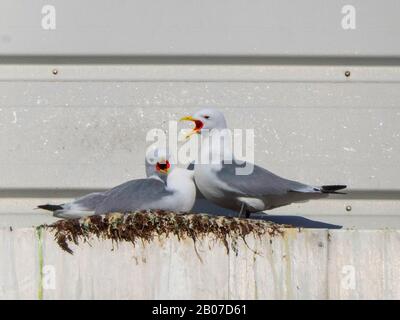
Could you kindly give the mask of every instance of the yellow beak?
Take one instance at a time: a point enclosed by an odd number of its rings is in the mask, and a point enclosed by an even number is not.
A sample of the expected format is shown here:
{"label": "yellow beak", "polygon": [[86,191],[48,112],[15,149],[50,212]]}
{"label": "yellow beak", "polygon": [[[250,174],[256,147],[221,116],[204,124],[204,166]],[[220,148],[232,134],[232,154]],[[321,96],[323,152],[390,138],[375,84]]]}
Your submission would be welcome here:
{"label": "yellow beak", "polygon": [[[191,116],[185,116],[178,120],[181,121],[191,121],[196,123],[197,119],[196,119]],[[196,127],[185,136],[185,139],[189,139],[193,134],[200,133],[199,129],[197,129]]]}
{"label": "yellow beak", "polygon": [[186,117],[182,117],[179,121],[196,121],[196,119],[195,119],[191,116],[184,116]]}

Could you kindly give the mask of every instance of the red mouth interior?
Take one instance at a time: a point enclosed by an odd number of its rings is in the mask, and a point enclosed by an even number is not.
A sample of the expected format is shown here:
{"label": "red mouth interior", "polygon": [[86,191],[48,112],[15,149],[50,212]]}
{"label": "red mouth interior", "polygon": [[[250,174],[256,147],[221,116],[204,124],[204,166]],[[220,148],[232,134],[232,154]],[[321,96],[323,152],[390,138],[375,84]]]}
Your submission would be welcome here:
{"label": "red mouth interior", "polygon": [[198,120],[194,120],[195,126],[194,130],[196,131],[200,131],[203,127],[204,125],[202,121]]}
{"label": "red mouth interior", "polygon": [[164,171],[168,170],[170,168],[170,164],[168,160],[167,159],[165,163],[161,163],[157,162],[156,166],[156,170],[159,171],[163,170]]}

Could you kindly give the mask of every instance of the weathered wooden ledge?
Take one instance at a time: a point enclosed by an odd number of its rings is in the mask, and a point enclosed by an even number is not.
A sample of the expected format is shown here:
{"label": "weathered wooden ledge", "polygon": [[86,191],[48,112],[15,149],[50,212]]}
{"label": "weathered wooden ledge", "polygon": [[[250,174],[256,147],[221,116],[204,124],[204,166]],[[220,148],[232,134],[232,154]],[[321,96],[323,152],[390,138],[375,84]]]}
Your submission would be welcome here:
{"label": "weathered wooden ledge", "polygon": [[[170,214],[156,215],[143,222],[139,230],[139,215],[129,223],[138,230],[123,227],[121,216],[113,214],[107,218],[109,223],[105,224],[104,217],[97,221],[63,222],[57,226],[41,228],[0,229],[0,298],[35,299],[242,299],[400,299],[400,230],[336,230],[283,228],[263,222],[244,221],[233,219],[198,217],[193,220],[193,216],[176,217]],[[66,243],[73,254],[61,249],[58,243]],[[65,242],[55,239],[56,231],[67,238]],[[77,244],[70,238],[72,227],[76,228],[75,232]]]}

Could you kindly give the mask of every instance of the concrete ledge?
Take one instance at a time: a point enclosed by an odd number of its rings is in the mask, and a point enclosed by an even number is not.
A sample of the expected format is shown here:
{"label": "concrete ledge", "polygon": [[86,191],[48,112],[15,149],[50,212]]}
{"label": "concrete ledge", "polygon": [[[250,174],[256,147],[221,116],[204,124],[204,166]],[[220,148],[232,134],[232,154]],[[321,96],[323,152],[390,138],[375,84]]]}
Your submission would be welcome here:
{"label": "concrete ledge", "polygon": [[197,256],[192,239],[178,239],[174,236],[158,238],[148,243],[137,242],[136,247],[127,242],[116,244],[109,240],[96,240],[72,246],[74,255],[62,251],[50,231],[31,229],[0,229],[0,299],[7,299],[297,299],[400,299],[400,232],[396,230],[311,230],[285,229],[283,234],[273,236],[266,234],[260,238],[248,235],[245,243],[240,239],[237,244],[237,252],[232,251],[228,254],[223,244],[208,237],[196,242]]}

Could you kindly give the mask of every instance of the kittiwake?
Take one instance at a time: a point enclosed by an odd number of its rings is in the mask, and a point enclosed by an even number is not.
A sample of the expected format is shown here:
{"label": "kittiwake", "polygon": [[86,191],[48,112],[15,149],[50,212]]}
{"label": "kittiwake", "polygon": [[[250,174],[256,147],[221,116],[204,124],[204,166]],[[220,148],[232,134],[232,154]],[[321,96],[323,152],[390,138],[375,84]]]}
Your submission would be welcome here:
{"label": "kittiwake", "polygon": [[[193,121],[195,126],[188,136],[195,134],[200,134],[202,140],[209,139],[208,143],[201,143],[200,159],[209,159],[208,163],[195,162],[194,175],[196,185],[205,198],[222,207],[238,211],[240,217],[249,217],[250,213],[263,211],[287,205],[296,202],[303,202],[308,200],[321,198],[345,188],[345,185],[312,186],[283,178],[261,167],[234,158],[231,147],[221,142],[229,133],[223,113],[215,109],[203,109],[190,116],[183,117],[180,121]],[[249,165],[253,166],[253,170],[247,175],[238,175],[237,172]],[[221,143],[213,143],[219,139]]]}
{"label": "kittiwake", "polygon": [[51,211],[55,217],[64,218],[78,218],[95,214],[103,214],[113,212],[125,213],[140,210],[162,210],[180,212],[187,212],[191,210],[194,204],[196,195],[196,190],[193,178],[194,172],[189,170],[175,167],[168,159],[168,155],[165,151],[157,150],[156,152],[146,153],[146,172],[149,178],[131,180],[104,192],[92,193],[79,198],[69,203],[58,205],[47,204],[38,206],[39,208]]}

